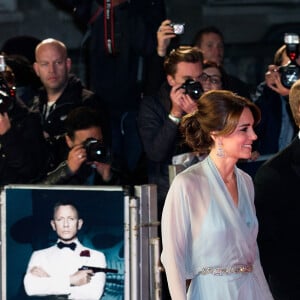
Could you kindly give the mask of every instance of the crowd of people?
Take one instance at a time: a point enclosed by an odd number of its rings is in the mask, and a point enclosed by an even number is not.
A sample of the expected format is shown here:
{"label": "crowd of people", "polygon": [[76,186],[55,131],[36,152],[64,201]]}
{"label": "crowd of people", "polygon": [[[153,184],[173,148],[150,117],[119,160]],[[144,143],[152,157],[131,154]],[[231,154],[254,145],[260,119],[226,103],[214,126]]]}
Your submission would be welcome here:
{"label": "crowd of people", "polygon": [[[33,62],[23,55],[4,53],[5,66],[0,71],[0,185],[15,184],[122,185],[153,184],[157,186],[158,219],[161,223],[162,263],[165,270],[169,292],[163,292],[163,299],[222,299],[239,300],[298,299],[300,295],[297,281],[300,276],[297,265],[297,246],[290,251],[288,245],[292,244],[297,226],[297,202],[295,198],[299,174],[297,152],[299,141],[299,80],[290,88],[282,83],[279,68],[289,63],[285,44],[275,53],[274,62],[266,72],[265,81],[258,85],[256,93],[252,93],[249,85],[226,71],[223,65],[224,55],[224,36],[218,28],[206,27],[199,30],[190,45],[177,45],[172,49],[172,42],[179,40],[169,19],[162,21],[156,32],[156,47],[151,56],[137,103],[138,108],[109,106],[109,91],[101,92],[104,88],[90,89],[72,71],[72,63],[67,47],[62,41],[50,38],[35,42]],[[41,253],[33,253],[24,282],[28,295],[45,294],[39,278],[43,276],[48,289],[52,283],[47,272],[37,266],[36,259]],[[71,215],[75,234],[67,242],[74,241],[82,248],[76,236],[82,222],[76,209],[71,204],[60,204],[55,210],[51,225],[61,241],[65,240],[59,233],[60,226],[56,214]],[[57,289],[59,294],[76,293],[77,285],[89,285],[97,280],[90,271],[78,272],[64,285],[72,288]],[[270,155],[272,159],[249,175],[239,162],[252,162],[262,155]],[[173,164],[183,164],[186,169],[171,181],[168,167]],[[128,131],[126,145],[120,138],[120,132]],[[282,220],[282,209],[286,209],[286,219]],[[95,300],[103,293],[101,289],[96,293]],[[103,287],[104,279],[100,275],[99,281]],[[48,252],[58,251],[54,245]],[[106,260],[97,254],[104,265]],[[50,289],[47,295],[56,292]]]}

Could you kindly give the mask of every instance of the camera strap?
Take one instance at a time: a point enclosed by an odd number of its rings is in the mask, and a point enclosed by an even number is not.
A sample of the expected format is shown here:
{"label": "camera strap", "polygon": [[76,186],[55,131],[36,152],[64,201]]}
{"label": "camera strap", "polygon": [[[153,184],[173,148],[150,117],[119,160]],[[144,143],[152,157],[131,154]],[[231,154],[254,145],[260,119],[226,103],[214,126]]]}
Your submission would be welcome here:
{"label": "camera strap", "polygon": [[93,1],[93,6],[92,11],[94,11],[88,22],[88,25],[90,25],[94,23],[98,17],[103,11],[103,7],[102,6],[94,2]]}
{"label": "camera strap", "polygon": [[118,52],[117,49],[115,41],[115,28],[114,11],[114,7],[116,7],[123,3],[128,2],[128,0],[104,0],[104,5],[103,9],[104,17],[104,37],[105,49],[108,55],[109,54],[114,55]]}
{"label": "camera strap", "polygon": [[109,54],[115,54],[115,49],[114,30],[114,13],[113,6],[111,0],[105,0],[104,3],[104,39],[106,52]]}

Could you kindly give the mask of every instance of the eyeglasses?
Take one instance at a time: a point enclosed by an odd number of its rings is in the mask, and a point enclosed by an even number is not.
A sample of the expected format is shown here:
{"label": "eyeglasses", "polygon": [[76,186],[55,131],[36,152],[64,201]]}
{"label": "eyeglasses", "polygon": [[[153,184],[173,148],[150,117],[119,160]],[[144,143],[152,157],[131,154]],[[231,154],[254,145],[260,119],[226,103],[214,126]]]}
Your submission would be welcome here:
{"label": "eyeglasses", "polygon": [[205,73],[202,73],[199,78],[201,82],[206,82],[208,79],[211,84],[217,85],[221,84],[221,78],[219,76],[215,75],[209,75]]}

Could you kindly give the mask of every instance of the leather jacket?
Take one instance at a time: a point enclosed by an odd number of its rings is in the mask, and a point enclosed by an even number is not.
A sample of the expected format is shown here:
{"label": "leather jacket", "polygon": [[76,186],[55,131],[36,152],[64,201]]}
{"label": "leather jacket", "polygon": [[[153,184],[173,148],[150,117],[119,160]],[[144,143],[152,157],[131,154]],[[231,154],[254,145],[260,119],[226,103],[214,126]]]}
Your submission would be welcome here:
{"label": "leather jacket", "polygon": [[84,88],[79,78],[74,75],[69,75],[69,77],[67,85],[60,97],[56,101],[52,110],[47,117],[45,115],[47,107],[48,98],[46,90],[42,87],[39,94],[35,99],[32,108],[34,110],[38,110],[41,115],[42,119],[43,129],[51,137],[59,136],[65,133],[64,122],[69,112],[76,107],[83,105],[91,106],[97,109],[101,109],[100,99],[91,91]]}
{"label": "leather jacket", "polygon": [[36,113],[29,110],[21,100],[15,99],[12,109],[8,111],[8,113],[11,123],[11,128],[4,134],[0,136],[0,184],[1,186],[14,183],[23,184],[33,182],[45,171],[45,163],[47,160],[47,151],[45,141],[43,136],[41,123],[39,114]]}
{"label": "leather jacket", "polygon": [[47,176],[41,183],[44,184],[48,184],[52,185],[59,184],[82,185],[116,185],[121,184],[120,175],[113,167],[111,170],[112,176],[110,180],[106,182],[102,179],[101,175],[97,173],[97,172],[91,165],[83,164],[78,171],[74,173],[70,170],[66,161],[62,161],[59,165],[54,171],[50,172]]}

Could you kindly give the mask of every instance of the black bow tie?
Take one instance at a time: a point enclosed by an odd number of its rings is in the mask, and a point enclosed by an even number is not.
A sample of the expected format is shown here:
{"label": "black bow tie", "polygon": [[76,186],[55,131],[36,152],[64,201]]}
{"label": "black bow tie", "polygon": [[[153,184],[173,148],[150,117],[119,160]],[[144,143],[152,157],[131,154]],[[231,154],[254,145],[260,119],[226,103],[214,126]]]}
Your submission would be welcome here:
{"label": "black bow tie", "polygon": [[57,247],[60,249],[64,248],[65,247],[72,249],[70,250],[75,250],[76,246],[76,243],[73,242],[68,244],[64,243],[60,241],[60,242],[57,243]]}

